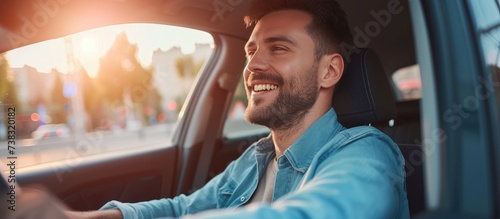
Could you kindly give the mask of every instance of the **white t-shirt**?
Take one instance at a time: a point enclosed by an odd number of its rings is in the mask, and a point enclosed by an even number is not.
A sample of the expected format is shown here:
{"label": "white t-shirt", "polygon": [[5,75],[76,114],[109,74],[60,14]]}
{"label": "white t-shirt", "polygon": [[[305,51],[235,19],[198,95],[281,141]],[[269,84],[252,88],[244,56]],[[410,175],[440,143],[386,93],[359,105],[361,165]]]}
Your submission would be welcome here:
{"label": "white t-shirt", "polygon": [[256,190],[253,195],[249,203],[270,203],[272,202],[275,183],[277,171],[278,171],[278,167],[276,159],[273,159],[268,165],[265,173],[261,179],[258,185]]}

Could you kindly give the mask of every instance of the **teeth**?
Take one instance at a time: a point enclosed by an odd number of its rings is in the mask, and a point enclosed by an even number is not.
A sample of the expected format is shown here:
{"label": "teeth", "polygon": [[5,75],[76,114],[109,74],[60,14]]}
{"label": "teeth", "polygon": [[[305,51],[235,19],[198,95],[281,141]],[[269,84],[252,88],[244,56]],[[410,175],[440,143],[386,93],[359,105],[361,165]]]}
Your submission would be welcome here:
{"label": "teeth", "polygon": [[257,85],[254,85],[254,91],[258,92],[259,91],[267,91],[276,89],[277,87],[276,85],[268,84],[261,84]]}

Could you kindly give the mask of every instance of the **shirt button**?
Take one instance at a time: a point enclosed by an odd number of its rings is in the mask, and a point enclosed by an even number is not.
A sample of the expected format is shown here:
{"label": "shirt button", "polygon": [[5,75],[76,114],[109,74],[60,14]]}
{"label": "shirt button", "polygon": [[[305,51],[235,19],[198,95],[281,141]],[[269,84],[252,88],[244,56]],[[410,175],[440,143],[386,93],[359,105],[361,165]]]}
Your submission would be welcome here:
{"label": "shirt button", "polygon": [[245,197],[241,197],[240,200],[241,202],[245,201]]}

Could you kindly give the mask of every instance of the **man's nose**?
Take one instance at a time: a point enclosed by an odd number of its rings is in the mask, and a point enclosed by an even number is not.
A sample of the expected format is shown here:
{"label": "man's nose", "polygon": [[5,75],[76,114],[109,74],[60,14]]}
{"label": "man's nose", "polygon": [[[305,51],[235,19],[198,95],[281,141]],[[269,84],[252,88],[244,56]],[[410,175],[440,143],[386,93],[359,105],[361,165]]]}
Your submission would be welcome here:
{"label": "man's nose", "polygon": [[248,59],[246,70],[252,72],[264,72],[268,70],[269,66],[269,60],[264,53],[258,50]]}

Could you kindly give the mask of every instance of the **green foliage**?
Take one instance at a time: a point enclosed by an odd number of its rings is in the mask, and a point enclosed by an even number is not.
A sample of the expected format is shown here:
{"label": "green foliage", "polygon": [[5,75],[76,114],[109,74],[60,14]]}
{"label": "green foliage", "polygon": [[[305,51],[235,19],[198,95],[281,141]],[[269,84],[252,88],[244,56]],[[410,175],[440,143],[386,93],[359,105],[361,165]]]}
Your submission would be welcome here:
{"label": "green foliage", "polygon": [[186,62],[184,57],[179,57],[181,58],[176,59],[175,64],[176,69],[178,74],[180,78],[185,78],[186,76]]}
{"label": "green foliage", "polygon": [[4,105],[8,105],[15,106],[17,107],[17,111],[20,111],[19,98],[18,100],[17,89],[16,84],[15,84],[13,76],[9,74],[10,70],[10,66],[7,59],[6,59],[4,54],[0,54],[0,102]]}
{"label": "green foliage", "polygon": [[0,118],[5,125],[8,120],[1,118],[2,115],[6,115],[8,107],[16,106],[16,112],[20,112],[21,108],[19,102],[17,92],[17,88],[13,76],[9,75],[10,69],[9,63],[4,54],[0,54],[0,106]]}
{"label": "green foliage", "polygon": [[3,100],[7,95],[8,73],[10,69],[9,66],[8,62],[3,54],[1,54],[0,57],[0,100]]}
{"label": "green foliage", "polygon": [[183,56],[178,58],[175,62],[175,66],[178,74],[180,78],[184,79],[185,78],[191,77],[192,78],[196,77],[204,63],[204,59],[197,62],[194,59],[192,55],[185,55]]}

